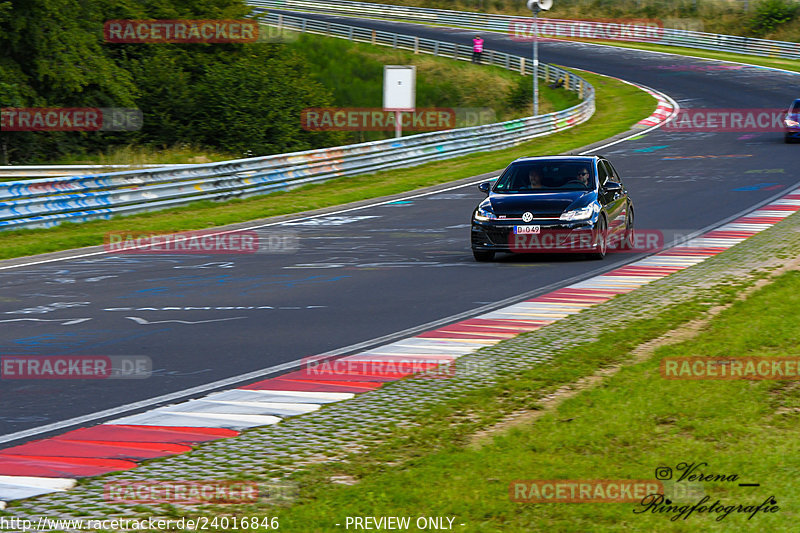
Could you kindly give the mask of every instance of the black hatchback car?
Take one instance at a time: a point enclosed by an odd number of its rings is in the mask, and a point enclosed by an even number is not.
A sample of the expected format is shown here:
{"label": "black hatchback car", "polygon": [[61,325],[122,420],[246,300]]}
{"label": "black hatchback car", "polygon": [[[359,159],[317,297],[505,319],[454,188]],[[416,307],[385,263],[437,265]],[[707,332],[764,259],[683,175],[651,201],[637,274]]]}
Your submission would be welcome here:
{"label": "black hatchback car", "polygon": [[784,120],[785,128],[785,143],[791,143],[796,141],[800,141],[800,99],[797,99],[791,104]]}
{"label": "black hatchback car", "polygon": [[617,171],[609,161],[601,156],[549,156],[522,158],[513,161],[495,181],[482,182],[477,187],[488,196],[474,209],[471,226],[471,247],[476,261],[491,261],[497,252],[528,253],[542,252],[551,253],[580,252],[602,260],[610,247],[631,247],[633,240],[634,214],[633,204]]}

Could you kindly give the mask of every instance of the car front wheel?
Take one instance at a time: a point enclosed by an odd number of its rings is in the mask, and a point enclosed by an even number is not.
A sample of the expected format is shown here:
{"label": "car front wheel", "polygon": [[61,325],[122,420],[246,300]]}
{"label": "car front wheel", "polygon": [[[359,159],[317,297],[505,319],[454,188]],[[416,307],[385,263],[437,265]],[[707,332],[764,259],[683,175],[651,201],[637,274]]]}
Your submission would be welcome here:
{"label": "car front wheel", "polygon": [[601,260],[605,257],[607,250],[607,223],[605,217],[601,215],[597,223],[595,230],[595,244],[596,252],[590,254],[591,259]]}
{"label": "car front wheel", "polygon": [[624,237],[623,244],[623,248],[628,250],[633,249],[635,237],[634,236],[634,212],[632,207],[628,207],[628,213],[626,219],[626,224]]}
{"label": "car front wheel", "polygon": [[490,251],[481,251],[472,249],[474,259],[479,262],[488,262],[493,260],[496,252]]}

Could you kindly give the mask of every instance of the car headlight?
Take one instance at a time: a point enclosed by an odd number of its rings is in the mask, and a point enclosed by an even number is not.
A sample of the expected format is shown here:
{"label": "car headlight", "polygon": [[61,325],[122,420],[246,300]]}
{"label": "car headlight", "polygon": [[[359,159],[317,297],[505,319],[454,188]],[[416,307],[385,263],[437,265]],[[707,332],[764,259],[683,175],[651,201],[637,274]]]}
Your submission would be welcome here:
{"label": "car headlight", "polygon": [[496,220],[497,216],[492,211],[491,207],[481,208],[483,207],[478,207],[474,217],[476,220],[483,221]]}
{"label": "car headlight", "polygon": [[585,207],[563,212],[560,216],[560,221],[575,221],[586,220],[592,217],[592,215],[599,212],[600,208],[598,204],[594,203]]}
{"label": "car headlight", "polygon": [[784,120],[786,126],[789,127],[795,127],[800,126],[800,123],[797,121],[790,119],[789,120],[788,118]]}

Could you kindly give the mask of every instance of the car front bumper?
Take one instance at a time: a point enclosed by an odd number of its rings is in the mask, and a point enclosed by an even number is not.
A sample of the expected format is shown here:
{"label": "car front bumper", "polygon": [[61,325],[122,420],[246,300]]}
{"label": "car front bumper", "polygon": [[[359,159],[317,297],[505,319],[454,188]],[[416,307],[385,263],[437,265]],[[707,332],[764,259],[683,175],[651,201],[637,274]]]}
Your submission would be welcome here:
{"label": "car front bumper", "polygon": [[[471,246],[474,251],[495,251],[519,253],[584,253],[591,252],[597,249],[597,241],[595,233],[596,218],[578,222],[566,222],[558,220],[534,220],[528,223],[517,221],[512,222],[500,221],[480,221],[473,219],[471,226]],[[537,224],[540,228],[539,234],[513,234],[514,226],[532,226]]]}

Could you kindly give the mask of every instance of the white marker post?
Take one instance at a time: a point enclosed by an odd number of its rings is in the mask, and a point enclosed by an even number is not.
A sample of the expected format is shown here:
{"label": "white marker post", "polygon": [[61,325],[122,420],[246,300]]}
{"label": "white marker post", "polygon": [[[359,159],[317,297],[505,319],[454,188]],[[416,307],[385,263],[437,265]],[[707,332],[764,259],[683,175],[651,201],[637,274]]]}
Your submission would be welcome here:
{"label": "white marker post", "polygon": [[533,99],[533,115],[538,117],[538,102],[539,98],[538,89],[538,68],[539,64],[538,53],[538,13],[543,10],[549,10],[552,6],[554,0],[528,0],[526,6],[533,11]]}
{"label": "white marker post", "polygon": [[395,111],[395,135],[398,139],[402,134],[402,112],[415,112],[415,92],[416,70],[416,66],[385,65],[384,70],[384,78],[383,107],[385,111]]}

